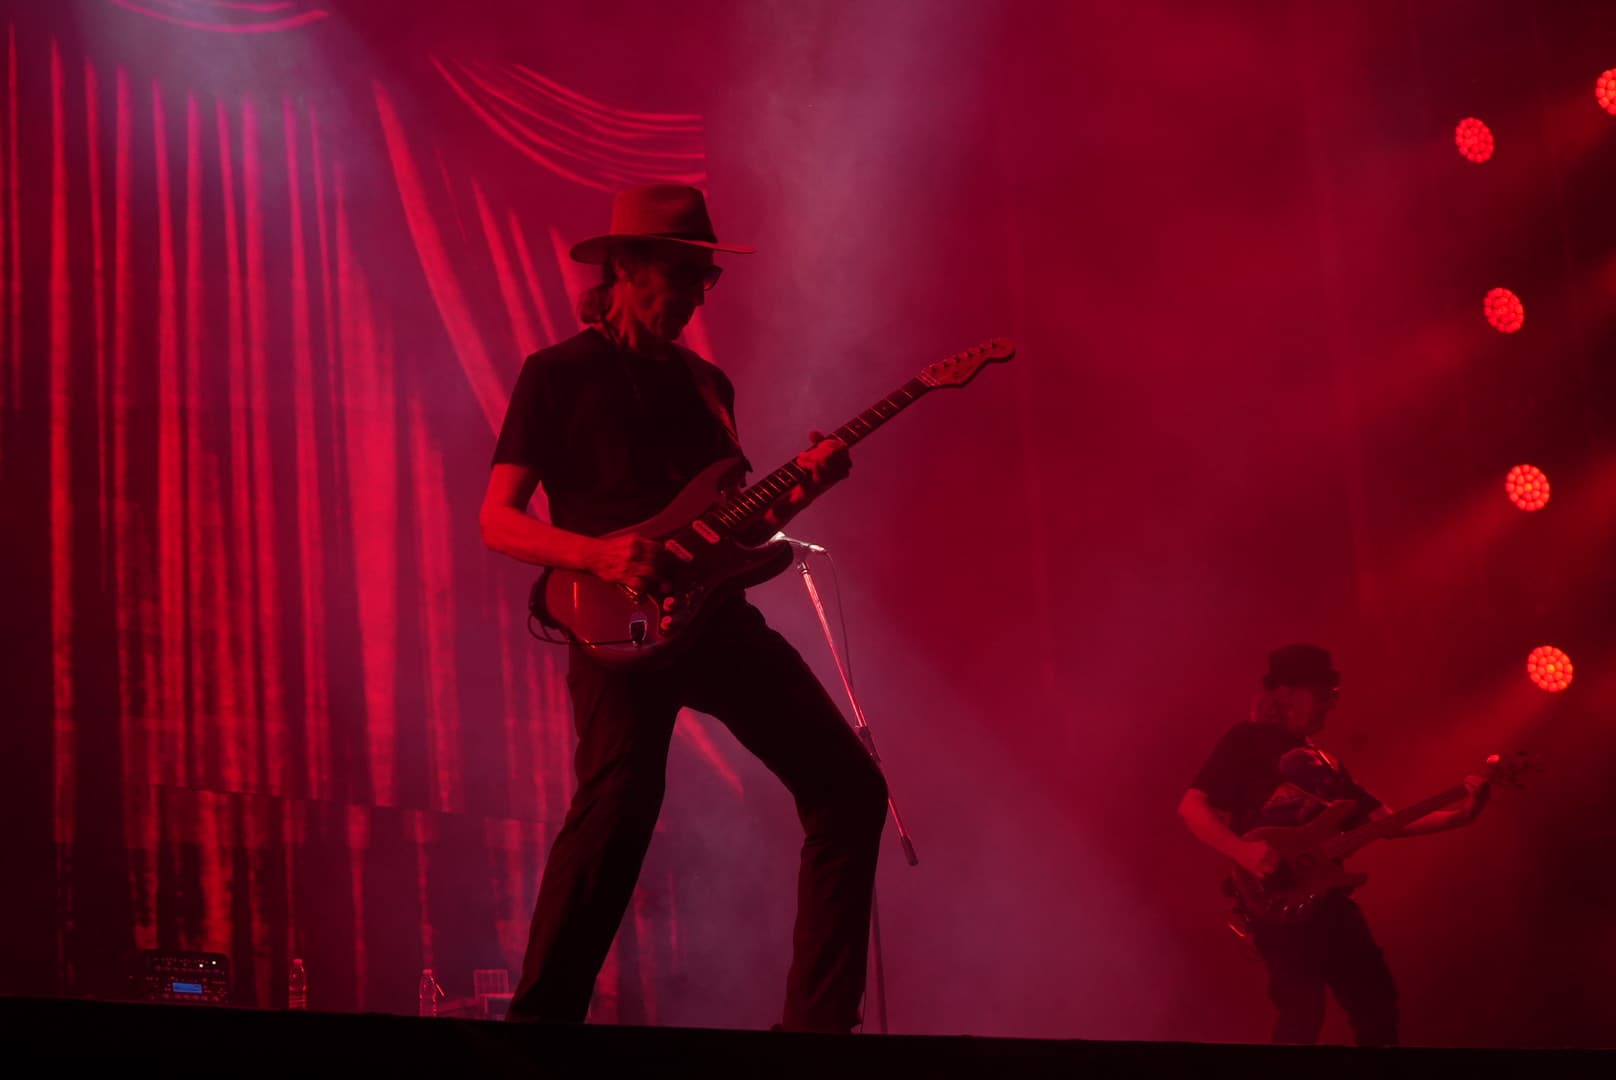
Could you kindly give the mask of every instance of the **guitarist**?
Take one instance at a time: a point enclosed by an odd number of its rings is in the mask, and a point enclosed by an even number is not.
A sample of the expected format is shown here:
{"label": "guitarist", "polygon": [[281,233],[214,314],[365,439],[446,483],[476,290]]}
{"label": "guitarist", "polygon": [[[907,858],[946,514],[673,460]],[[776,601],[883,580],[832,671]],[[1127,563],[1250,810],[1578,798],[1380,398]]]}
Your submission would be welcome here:
{"label": "guitarist", "polygon": [[[1305,823],[1330,803],[1351,799],[1359,809],[1342,824],[1347,830],[1390,813],[1386,807],[1355,781],[1341,762],[1311,742],[1339,698],[1339,676],[1326,649],[1307,644],[1292,644],[1273,651],[1249,722],[1235,725],[1218,742],[1183,797],[1178,812],[1199,840],[1261,879],[1271,876],[1279,866],[1279,855],[1266,843],[1243,839],[1250,830],[1263,826],[1295,826]],[[1357,903],[1338,891],[1325,898],[1306,922],[1254,926],[1251,937],[1268,970],[1270,997],[1278,1012],[1272,1035],[1274,1043],[1315,1044],[1322,1027],[1327,987],[1346,1011],[1359,1045],[1396,1045],[1398,1030],[1397,992],[1391,973]],[[1435,811],[1403,827],[1396,837],[1422,835],[1459,827],[1473,821],[1487,802],[1488,788],[1480,777],[1466,778],[1467,800],[1455,809]]]}
{"label": "guitarist", "polygon": [[[715,716],[782,781],[793,797],[805,832],[798,883],[798,906],[782,1021],[783,1029],[848,1032],[860,1022],[874,875],[888,797],[881,773],[798,653],[739,596],[711,613],[697,640],[670,662],[647,670],[608,670],[572,647],[567,678],[577,735],[575,796],[545,864],[521,975],[508,1015],[517,1020],[583,1022],[602,963],[632,895],[660,809],[671,735],[679,709],[687,706]],[[658,512],[696,474],[719,459],[739,456],[733,421],[734,390],[725,374],[675,341],[720,275],[714,252],[750,253],[751,249],[717,244],[702,192],[688,186],[660,184],[631,188],[615,195],[610,233],[574,245],[572,259],[600,267],[600,283],[580,297],[582,333],[526,358],[508,405],[479,519],[486,546],[525,563],[581,570],[641,592],[655,590],[662,553],[650,537],[602,537]],[[772,513],[758,540],[765,539],[850,470],[846,445],[814,436],[797,463],[810,477]],[[528,507],[540,484],[548,500],[548,521]],[[682,615],[665,600],[664,619]]]}

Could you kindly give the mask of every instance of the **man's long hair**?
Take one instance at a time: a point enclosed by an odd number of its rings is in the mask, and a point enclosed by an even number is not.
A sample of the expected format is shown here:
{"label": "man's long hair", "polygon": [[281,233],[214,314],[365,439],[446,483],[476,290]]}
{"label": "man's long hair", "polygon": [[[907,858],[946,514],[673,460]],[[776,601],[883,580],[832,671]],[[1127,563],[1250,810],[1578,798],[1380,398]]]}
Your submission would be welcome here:
{"label": "man's long hair", "polygon": [[1252,700],[1250,720],[1257,723],[1282,724],[1289,715],[1292,707],[1291,703],[1281,697],[1278,689],[1262,689],[1255,694]]}
{"label": "man's long hair", "polygon": [[586,325],[595,325],[603,323],[610,308],[612,291],[617,279],[616,268],[610,258],[602,265],[602,281],[581,292],[577,306],[579,320]]}
{"label": "man's long hair", "polygon": [[578,299],[577,310],[580,321],[586,325],[597,325],[604,322],[610,309],[613,289],[619,278],[619,268],[633,269],[650,256],[650,249],[647,245],[630,242],[618,242],[611,246],[601,267],[601,279],[599,283],[583,291]]}

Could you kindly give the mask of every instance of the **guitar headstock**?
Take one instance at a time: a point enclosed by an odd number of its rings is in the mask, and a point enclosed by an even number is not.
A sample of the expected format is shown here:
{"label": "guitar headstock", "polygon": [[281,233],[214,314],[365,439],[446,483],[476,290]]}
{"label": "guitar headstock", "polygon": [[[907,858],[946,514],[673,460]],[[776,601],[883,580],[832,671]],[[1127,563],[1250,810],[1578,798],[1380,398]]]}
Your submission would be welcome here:
{"label": "guitar headstock", "polygon": [[1517,751],[1507,755],[1492,754],[1486,760],[1481,775],[1489,784],[1518,788],[1523,787],[1522,778],[1535,769],[1526,751]]}
{"label": "guitar headstock", "polygon": [[976,376],[987,363],[1006,362],[1016,354],[1015,344],[1007,338],[995,338],[927,366],[919,375],[920,380],[930,388],[959,387],[963,386]]}

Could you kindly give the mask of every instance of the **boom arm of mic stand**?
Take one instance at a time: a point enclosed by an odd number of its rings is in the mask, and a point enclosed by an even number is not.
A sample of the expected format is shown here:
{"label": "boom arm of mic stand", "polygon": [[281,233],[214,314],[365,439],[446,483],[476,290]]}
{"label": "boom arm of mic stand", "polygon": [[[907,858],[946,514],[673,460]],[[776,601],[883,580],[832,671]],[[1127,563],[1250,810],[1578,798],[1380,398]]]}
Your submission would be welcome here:
{"label": "boom arm of mic stand", "polygon": [[[801,575],[825,636],[855,718],[854,729],[871,758],[879,768],[881,760],[876,750],[871,730],[853,689],[849,673],[834,639],[826,612],[807,562],[807,553],[799,549],[797,569]],[[888,807],[908,864],[913,867],[918,864],[918,854],[889,790]]]}

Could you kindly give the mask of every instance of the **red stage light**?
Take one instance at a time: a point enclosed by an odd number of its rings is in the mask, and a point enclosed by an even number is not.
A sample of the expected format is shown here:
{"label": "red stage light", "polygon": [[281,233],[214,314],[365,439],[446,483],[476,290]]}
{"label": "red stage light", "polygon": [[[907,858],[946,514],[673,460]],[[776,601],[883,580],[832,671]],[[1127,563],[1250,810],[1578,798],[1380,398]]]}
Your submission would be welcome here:
{"label": "red stage light", "polygon": [[1546,506],[1550,498],[1550,485],[1545,473],[1533,465],[1523,464],[1512,468],[1506,476],[1506,491],[1513,503],[1523,511],[1536,511]]}
{"label": "red stage light", "polygon": [[1553,646],[1540,646],[1532,651],[1527,660],[1527,671],[1533,682],[1542,689],[1549,692],[1558,692],[1570,687],[1574,677],[1573,665],[1565,652]]}
{"label": "red stage light", "polygon": [[1616,68],[1605,70],[1596,81],[1596,98],[1601,106],[1608,112],[1616,115]]}
{"label": "red stage light", "polygon": [[1487,124],[1474,117],[1461,120],[1455,129],[1455,143],[1462,156],[1474,163],[1481,163],[1486,161],[1492,156],[1495,145],[1493,136]]}
{"label": "red stage light", "polygon": [[1484,311],[1488,321],[1494,328],[1504,333],[1513,333],[1522,328],[1524,321],[1524,306],[1516,294],[1506,288],[1493,288],[1484,297]]}

